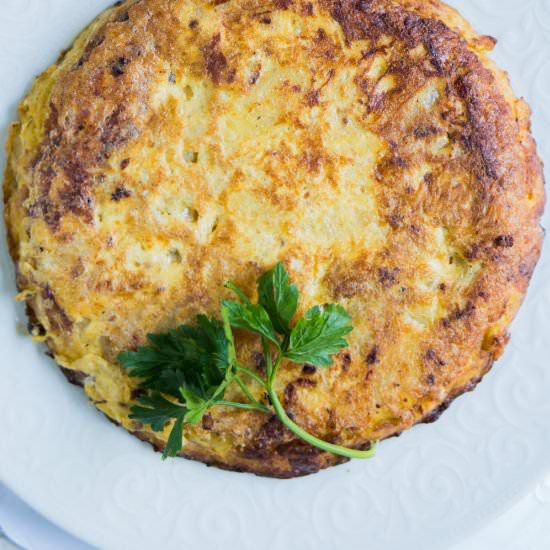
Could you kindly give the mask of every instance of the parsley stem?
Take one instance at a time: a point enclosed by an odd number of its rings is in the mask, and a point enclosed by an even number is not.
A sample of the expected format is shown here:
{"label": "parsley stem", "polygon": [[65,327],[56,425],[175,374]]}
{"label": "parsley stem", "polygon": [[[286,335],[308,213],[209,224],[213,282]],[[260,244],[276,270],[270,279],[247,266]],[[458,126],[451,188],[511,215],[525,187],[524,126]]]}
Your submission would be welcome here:
{"label": "parsley stem", "polygon": [[228,309],[222,305],[221,310],[221,315],[223,322],[223,326],[225,335],[228,341],[228,351],[229,365],[236,369],[237,364],[237,359],[234,338],[230,323]]}
{"label": "parsley stem", "polygon": [[283,351],[287,351],[289,347],[290,341],[290,334],[286,334],[284,337],[283,342],[281,348]]}
{"label": "parsley stem", "polygon": [[[239,366],[235,348],[235,344],[228,313],[226,308],[222,306],[221,313],[225,335],[228,341],[228,353],[230,366],[232,367],[231,371],[235,372],[235,374],[230,378],[225,379],[227,383],[222,385],[220,389],[223,387],[223,391],[228,384],[232,381],[236,382],[246,396],[251,402],[257,410],[261,410],[264,412],[270,412],[269,409],[257,401],[236,373],[237,370],[243,370],[243,368]],[[246,368],[247,373],[262,384],[265,388],[265,383],[253,373]],[[220,391],[218,390],[215,397],[220,394]],[[240,407],[244,409],[249,407]]]}
{"label": "parsley stem", "polygon": [[238,375],[235,375],[234,380],[239,386],[242,391],[252,404],[259,405],[261,405],[258,400],[254,397],[246,385],[241,379]]}
{"label": "parsley stem", "polygon": [[239,296],[244,303],[249,304],[251,303],[249,299],[244,293],[234,282],[230,281],[229,281],[223,286],[228,289],[233,291],[233,292]]}
{"label": "parsley stem", "polygon": [[373,457],[375,453],[375,447],[373,446],[368,450],[365,451],[357,450],[329,443],[314,436],[303,429],[290,419],[280,401],[275,390],[270,386],[268,393],[276,413],[283,424],[293,433],[308,443],[324,451],[349,458],[354,458],[365,459]]}
{"label": "parsley stem", "polygon": [[218,401],[213,404],[219,406],[224,406],[242,409],[251,410],[257,410],[264,413],[269,413],[273,412],[266,406],[259,404],[254,404],[240,403],[227,401]]}
{"label": "parsley stem", "polygon": [[264,352],[267,360],[270,367],[268,371],[270,374],[268,378],[268,394],[274,409],[281,422],[293,433],[308,443],[324,451],[349,458],[359,458],[364,459],[373,457],[375,453],[374,445],[367,451],[357,450],[329,443],[314,436],[303,429],[290,419],[280,401],[276,392],[273,387],[274,380],[283,358],[283,353],[278,354],[275,365],[271,366],[271,355],[269,349],[269,344],[264,338]]}
{"label": "parsley stem", "polygon": [[283,353],[282,352],[277,355],[277,358],[271,370],[271,373],[268,379],[268,387],[272,387],[275,378],[279,368],[282,362],[283,357]]}
{"label": "parsley stem", "polygon": [[233,377],[227,377],[217,389],[212,397],[205,403],[204,408],[205,412],[214,403],[218,396],[222,395],[233,380]]}
{"label": "parsley stem", "polygon": [[264,380],[255,373],[249,369],[240,365],[237,365],[237,371],[247,375],[251,377],[253,379],[265,389],[267,389],[267,384],[265,380]]}
{"label": "parsley stem", "polygon": [[266,361],[266,371],[268,383],[269,385],[271,382],[272,374],[273,370],[272,359],[270,347],[268,339],[264,336],[262,339],[263,348],[264,352],[264,356]]}

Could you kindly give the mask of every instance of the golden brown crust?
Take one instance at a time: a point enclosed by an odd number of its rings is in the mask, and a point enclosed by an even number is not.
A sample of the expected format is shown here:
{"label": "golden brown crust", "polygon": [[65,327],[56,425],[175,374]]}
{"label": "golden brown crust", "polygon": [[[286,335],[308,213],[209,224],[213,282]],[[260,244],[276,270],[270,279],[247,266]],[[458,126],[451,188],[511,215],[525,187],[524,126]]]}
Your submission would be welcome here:
{"label": "golden brown crust", "polygon": [[[436,0],[254,0],[211,3],[199,0],[128,0],[105,12],[37,82],[22,105],[8,145],[9,159],[4,188],[9,245],[17,267],[19,287],[32,313],[31,320],[72,382],[82,384],[97,408],[131,432],[161,449],[167,438],[127,419],[135,385],[116,364],[116,353],[143,343],[146,335],[191,320],[198,312],[215,313],[227,279],[235,279],[252,294],[256,276],[282,258],[302,291],[302,310],[318,302],[339,301],[352,313],[355,329],[348,348],[328,371],[286,365],[278,387],[285,406],[297,422],[324,439],[358,447],[398,434],[418,422],[434,420],[456,396],[473,388],[505,348],[508,327],[521,302],[540,253],[543,234],[538,224],[545,202],[541,164],[530,131],[528,106],[512,94],[507,78],[485,55],[495,40],[477,35],[458,13]],[[185,456],[222,467],[280,477],[303,475],[342,461],[305,445],[264,414],[214,409],[200,428],[186,430]],[[241,358],[254,366],[259,342],[240,337]]]}

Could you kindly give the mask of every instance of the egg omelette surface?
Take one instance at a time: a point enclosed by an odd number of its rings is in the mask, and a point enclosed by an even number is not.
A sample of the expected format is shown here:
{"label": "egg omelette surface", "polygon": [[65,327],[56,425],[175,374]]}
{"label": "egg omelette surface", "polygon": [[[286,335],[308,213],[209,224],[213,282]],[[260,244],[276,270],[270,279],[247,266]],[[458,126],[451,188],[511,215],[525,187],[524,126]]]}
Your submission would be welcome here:
{"label": "egg omelette surface", "polygon": [[[321,439],[360,449],[419,423],[432,421],[459,395],[474,388],[502,352],[508,340],[507,328],[521,303],[540,252],[543,233],[538,223],[544,206],[543,178],[525,102],[513,96],[507,77],[486,57],[496,41],[477,34],[457,12],[437,0],[126,0],[102,13],[34,84],[21,106],[9,140],[4,196],[9,247],[17,269],[18,299],[26,301],[33,337],[43,340],[69,380],[82,386],[93,404],[113,421],[161,450],[171,429],[158,433],[128,417],[137,394],[136,384],[117,363],[118,353],[145,344],[147,335],[193,321],[198,313],[217,315],[226,280],[234,280],[253,297],[256,278],[281,259],[301,291],[300,314],[317,303],[340,303],[352,314],[354,328],[348,346],[327,370],[291,364],[282,367],[276,387],[287,411],[297,423]],[[226,468],[282,478],[308,474],[344,460],[299,441],[274,418],[260,412],[215,407],[197,427],[186,427],[183,456]],[[239,334],[239,357],[250,367],[262,370],[259,341]],[[239,399],[239,388],[231,388],[229,398]]]}

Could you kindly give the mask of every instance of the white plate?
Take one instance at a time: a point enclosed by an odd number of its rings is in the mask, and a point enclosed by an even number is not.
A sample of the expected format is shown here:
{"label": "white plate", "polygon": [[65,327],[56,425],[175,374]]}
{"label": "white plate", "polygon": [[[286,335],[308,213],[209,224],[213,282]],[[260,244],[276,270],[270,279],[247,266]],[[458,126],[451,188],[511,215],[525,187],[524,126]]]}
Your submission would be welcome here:
{"label": "white plate", "polygon": [[[79,537],[102,548],[169,549],[175,548],[263,550],[387,549],[438,550],[463,538],[503,511],[540,479],[550,466],[550,251],[546,248],[523,309],[513,328],[513,340],[505,356],[475,392],[459,399],[436,425],[416,427],[400,438],[381,443],[377,457],[368,463],[358,461],[298,480],[280,481],[211,469],[199,464],[178,459],[162,463],[149,447],[114,426],[90,406],[81,391],[69,386],[42,350],[16,331],[16,317],[24,321],[12,298],[15,292],[12,269],[2,240],[0,282],[0,478],[40,512]],[[0,0],[0,137],[2,141],[16,105],[34,76],[46,67],[81,28],[109,4],[109,0]],[[495,58],[510,71],[516,92],[527,97],[534,110],[534,129],[543,157],[550,158],[550,0],[454,0],[479,30],[501,39]]]}

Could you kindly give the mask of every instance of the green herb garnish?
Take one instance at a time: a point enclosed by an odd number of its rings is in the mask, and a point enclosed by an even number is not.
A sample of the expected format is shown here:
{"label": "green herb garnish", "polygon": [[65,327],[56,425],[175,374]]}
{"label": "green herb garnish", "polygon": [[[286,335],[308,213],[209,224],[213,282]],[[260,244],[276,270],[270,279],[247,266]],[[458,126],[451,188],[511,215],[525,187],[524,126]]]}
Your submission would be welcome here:
{"label": "green herb garnish", "polygon": [[[304,430],[289,418],[274,389],[276,376],[284,360],[296,363],[327,367],[333,364],[333,356],[348,345],[345,336],[352,331],[351,318],[344,308],[336,304],[317,306],[311,309],[291,327],[297,309],[299,296],[298,288],[290,282],[284,264],[280,263],[258,279],[258,303],[252,303],[242,290],[230,281],[225,286],[236,294],[239,300],[223,300],[221,306],[221,321],[198,315],[196,326],[184,325],[167,333],[148,335],[149,345],[119,355],[119,361],[131,376],[141,378],[139,386],[145,393],[131,410],[131,418],[151,426],[154,431],[163,431],[168,423],[174,423],[162,457],[176,456],[183,448],[183,429],[186,424],[198,424],[209,409],[216,406],[236,407],[276,415],[289,430],[310,444],[325,451],[351,458],[371,458],[374,453],[374,447],[366,451],[351,449],[323,441]],[[242,365],[237,358],[233,328],[252,332],[261,338],[266,368],[265,377]],[[232,384],[237,384],[245,397],[245,402],[224,401],[225,390]],[[269,397],[270,403],[263,403],[254,396],[246,380],[254,380]]]}

